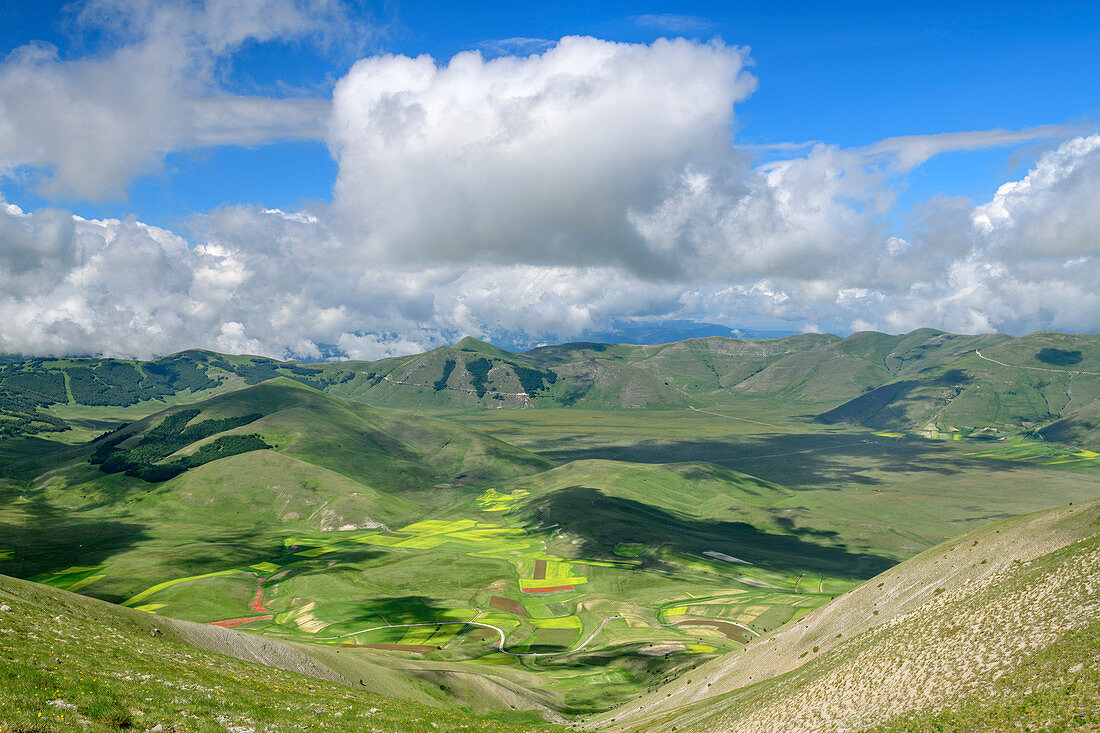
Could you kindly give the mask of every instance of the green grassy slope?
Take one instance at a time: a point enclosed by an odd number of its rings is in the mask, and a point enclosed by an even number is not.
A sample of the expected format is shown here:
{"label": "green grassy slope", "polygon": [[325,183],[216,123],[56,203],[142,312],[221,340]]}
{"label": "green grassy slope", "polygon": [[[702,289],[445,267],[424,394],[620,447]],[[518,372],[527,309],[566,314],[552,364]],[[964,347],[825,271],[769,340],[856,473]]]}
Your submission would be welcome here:
{"label": "green grassy slope", "polygon": [[559,374],[526,355],[507,352],[473,338],[465,338],[453,346],[441,348],[422,354],[370,363],[348,362],[344,367],[355,372],[355,377],[330,388],[333,393],[379,405],[410,408],[440,406],[527,407],[535,397],[560,392],[554,388]]}
{"label": "green grassy slope", "polygon": [[0,365],[0,437],[73,432],[59,437],[73,443],[124,421],[136,419],[163,409],[165,405],[193,402],[227,391],[282,376],[316,388],[324,388],[350,379],[354,374],[333,364],[323,369],[254,356],[229,356],[201,350],[189,350],[147,362],[113,359],[77,358],[37,358]]}
{"label": "green grassy slope", "polygon": [[799,620],[751,643],[739,652],[711,661],[688,675],[596,720],[601,729],[629,731],[856,730],[1017,730],[1022,722],[1028,729],[1063,730],[1100,723],[1100,676],[1094,663],[1100,648],[1100,627],[1096,620],[1100,581],[1100,500],[1006,520],[956,537],[897,566]]}
{"label": "green grassy slope", "polygon": [[113,435],[118,450],[140,452],[144,441],[182,409],[200,413],[188,422],[189,427],[242,415],[259,417],[246,424],[188,443],[154,465],[175,462],[227,437],[253,433],[273,448],[251,451],[206,463],[165,481],[151,482],[123,473],[106,473],[88,460],[107,441],[43,452],[6,463],[0,498],[0,537],[9,555],[0,556],[0,570],[22,577],[42,577],[73,567],[97,566],[109,559],[113,568],[84,591],[109,600],[123,600],[148,585],[147,579],[220,571],[269,556],[288,532],[364,529],[408,523],[480,492],[482,484],[534,473],[552,465],[545,459],[453,423],[403,414],[348,402],[297,383],[277,379],[184,407],[175,407],[131,424]]}
{"label": "green grassy slope", "polygon": [[[360,374],[332,388],[334,392],[377,404],[429,407],[464,406],[515,407],[560,405],[598,409],[683,407],[700,398],[710,401],[714,393],[735,385],[774,362],[794,353],[802,353],[839,340],[833,336],[807,335],[769,341],[746,341],[714,337],[653,346],[586,344],[571,344],[538,348],[522,354],[510,354],[472,339],[421,355],[347,366]],[[492,362],[481,393],[470,364],[479,360]]]}
{"label": "green grassy slope", "polygon": [[[1017,339],[997,334],[966,336],[921,329],[898,336],[865,331],[845,338],[811,334],[764,341],[747,341],[715,337],[651,346],[572,344],[539,348],[522,354],[510,354],[468,338],[455,347],[373,364],[346,365],[355,375],[330,387],[332,391],[377,404],[424,407],[470,406],[497,407],[555,406],[662,409],[742,403],[747,397],[765,397],[780,405],[804,405],[808,412],[821,412],[824,422],[850,422],[868,427],[934,434],[957,431],[1002,435],[1039,430],[1047,439],[1093,445],[1100,432],[1100,337],[1041,332]],[[481,395],[467,365],[477,359],[492,361]],[[519,374],[544,375],[524,383]]]}
{"label": "green grassy slope", "polygon": [[148,730],[202,731],[370,730],[400,733],[471,730],[501,732],[547,730],[553,726],[524,722],[519,716],[487,718],[453,706],[430,706],[375,695],[292,646],[234,631],[191,624],[118,607],[59,590],[0,576],[0,627],[0,732],[9,733],[60,733],[73,730],[89,731]]}
{"label": "green grassy slope", "polygon": [[[47,440],[6,457],[0,487],[0,566],[5,572],[107,600],[203,622],[265,615],[251,607],[269,562],[293,563],[296,537],[305,532],[325,536],[400,527],[472,500],[487,482],[502,482],[544,470],[551,462],[470,429],[445,421],[352,403],[287,379],[277,379],[151,415],[89,445],[48,447]],[[473,708],[539,708],[516,682],[442,667],[428,668],[378,652],[341,655],[338,649],[310,649],[347,675],[365,679],[367,687],[412,700],[447,697]],[[148,441],[182,415],[187,426],[170,434],[169,448],[153,466],[182,461],[229,437],[254,433],[270,446],[207,462],[162,482],[119,473],[107,473],[88,459],[97,452],[120,450],[131,456],[148,452]],[[326,557],[301,570],[319,579],[331,562]],[[210,423],[236,426],[219,432],[186,434]],[[347,556],[361,563],[377,554],[359,551]],[[141,595],[165,583],[147,602]],[[332,588],[336,594],[346,589],[337,582]],[[340,575],[337,568],[321,584]]]}
{"label": "green grassy slope", "polygon": [[1016,339],[1000,336],[951,337],[952,342],[965,345],[966,349],[938,353],[938,358],[915,363],[896,371],[896,378],[819,416],[824,422],[848,422],[881,429],[897,429],[937,437],[946,434],[973,435],[989,438],[1021,433],[1035,434],[1055,441],[1090,446],[1097,446],[1097,418],[1100,413],[1100,347],[1095,336],[1038,333]]}
{"label": "green grassy slope", "polygon": [[[1000,334],[965,336],[924,329],[898,336],[864,331],[845,338],[810,334],[767,341],[745,341],[716,337],[652,346],[572,344],[537,349],[513,356],[488,347],[457,346],[374,365],[347,367],[360,374],[331,388],[363,401],[416,407],[479,406],[485,407],[554,406],[663,409],[741,404],[747,397],[764,397],[779,405],[801,405],[827,423],[844,422],[935,437],[958,432],[993,437],[1035,432],[1048,439],[1093,446],[1100,432],[1100,337],[1044,333],[1014,339]],[[494,365],[487,376],[489,392],[479,394],[466,366],[473,359],[489,359]],[[525,391],[515,375],[525,369],[548,376],[536,390]]]}
{"label": "green grassy slope", "polygon": [[[0,509],[5,528],[0,561],[8,572],[168,616],[203,622],[237,622],[268,636],[318,644],[313,653],[338,653],[342,634],[354,634],[355,648],[334,665],[372,681],[385,669],[391,694],[417,698],[426,679],[445,685],[448,695],[476,707],[493,704],[577,713],[599,710],[740,643],[713,628],[676,625],[683,621],[736,624],[744,633],[763,632],[831,599],[869,571],[864,560],[887,565],[891,559],[864,555],[781,519],[771,510],[793,492],[738,472],[706,464],[666,466],[589,461],[541,472],[550,462],[455,424],[354,404],[297,384],[276,380],[147,418],[115,434],[118,449],[139,453],[145,440],[179,415],[190,417],[186,429],[243,415],[260,417],[177,448],[164,462],[195,454],[226,434],[256,433],[271,446],[206,463],[160,483],[102,470],[86,461],[92,447],[71,447],[11,469],[24,479]],[[452,624],[475,618],[502,628],[509,651],[562,653],[592,635],[584,651],[536,662],[504,654],[477,628]],[[578,487],[609,500],[597,512],[574,504]],[[714,596],[688,618],[680,606],[697,600],[700,587]],[[563,531],[541,520],[542,505],[567,523]],[[429,624],[425,629],[388,628],[398,622]],[[389,657],[370,647],[401,644]],[[604,622],[624,614],[633,621]]]}
{"label": "green grassy slope", "polygon": [[466,481],[499,480],[548,468],[549,462],[525,451],[446,421],[375,408],[351,402],[280,378],[260,385],[219,397],[202,404],[204,415],[237,414],[260,412],[263,418],[230,432],[258,432],[281,452],[392,493],[417,492],[436,483],[462,476]]}
{"label": "green grassy slope", "polygon": [[[310,388],[290,365],[208,354],[207,373],[225,372],[219,387],[184,396],[175,404],[91,445],[65,445],[32,437],[0,441],[0,570],[157,613],[202,622],[233,622],[273,639],[302,641],[310,657],[374,690],[423,701],[445,697],[476,709],[512,706],[574,714],[604,710],[677,675],[693,680],[698,665],[784,623],[789,627],[857,581],[982,520],[1096,496],[1091,459],[1037,443],[905,440],[890,432],[899,419],[910,426],[918,387],[890,403],[901,416],[869,428],[809,421],[834,396],[902,380],[943,389],[942,376],[1006,370],[997,380],[966,385],[945,407],[956,411],[970,399],[1018,388],[1023,373],[1051,381],[1063,377],[982,360],[969,337],[919,331],[902,337],[860,333],[849,339],[812,335],[766,342],[708,339],[648,347],[572,345],[513,355],[472,340],[427,354],[369,364],[316,365],[323,375],[351,374]],[[115,449],[158,466],[186,468],[172,479],[153,481],[101,468]],[[409,394],[451,401],[447,421],[369,405],[370,400],[402,404]],[[1056,334],[997,360],[1034,353],[1063,364],[1086,354]],[[510,405],[544,406],[537,410],[474,410],[502,402],[492,392],[550,372],[537,396],[514,391]],[[1044,394],[1053,406],[1059,388],[1088,407],[1088,374],[1067,374]],[[200,458],[250,436],[252,449],[198,465]],[[535,658],[500,654],[492,628],[467,625],[473,619],[500,629],[509,652],[554,654]],[[999,354],[1008,337],[980,337],[982,355]],[[1039,465],[1019,457],[1039,446],[1047,453]],[[231,391],[273,370],[283,377]],[[994,413],[980,399],[965,419]],[[142,403],[79,409],[143,410]],[[1019,412],[1007,398],[996,404],[1005,416]],[[605,409],[644,404],[665,410]],[[600,409],[545,409],[563,403]]]}
{"label": "green grassy slope", "polygon": [[[945,539],[997,519],[1092,499],[1100,495],[1096,473],[1100,459],[1039,441],[930,440],[886,435],[844,424],[826,425],[811,423],[798,414],[798,405],[758,399],[705,410],[605,411],[554,409],[444,413],[449,417],[561,462],[599,460],[640,464],[709,463],[745,472],[785,489],[773,496],[765,518],[741,516],[764,529],[779,521],[785,529],[817,541],[843,543],[854,552],[882,555],[899,562]],[[670,483],[690,496],[696,490],[690,481]],[[565,467],[542,474],[544,478],[569,475]],[[612,481],[610,490],[625,488]]]}

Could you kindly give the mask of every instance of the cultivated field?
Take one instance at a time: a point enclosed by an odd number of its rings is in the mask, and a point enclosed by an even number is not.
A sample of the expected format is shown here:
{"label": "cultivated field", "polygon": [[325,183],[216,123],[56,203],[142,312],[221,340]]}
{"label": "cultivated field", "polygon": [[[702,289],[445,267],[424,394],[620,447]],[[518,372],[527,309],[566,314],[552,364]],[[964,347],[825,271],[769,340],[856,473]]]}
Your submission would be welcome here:
{"label": "cultivated field", "polygon": [[[854,581],[791,568],[786,572],[760,567],[721,552],[693,555],[662,548],[621,543],[617,558],[589,558],[555,554],[560,540],[530,532],[509,518],[527,492],[504,493],[490,488],[473,497],[470,518],[420,521],[393,531],[310,533],[285,537],[278,552],[246,566],[161,580],[130,596],[123,605],[142,611],[344,649],[378,650],[415,660],[460,663],[487,674],[508,676],[511,670],[535,670],[566,711],[579,712],[601,709],[715,655],[736,649],[762,633],[801,616],[854,586]],[[111,576],[111,565],[66,568],[33,579],[63,589],[82,589]]]}

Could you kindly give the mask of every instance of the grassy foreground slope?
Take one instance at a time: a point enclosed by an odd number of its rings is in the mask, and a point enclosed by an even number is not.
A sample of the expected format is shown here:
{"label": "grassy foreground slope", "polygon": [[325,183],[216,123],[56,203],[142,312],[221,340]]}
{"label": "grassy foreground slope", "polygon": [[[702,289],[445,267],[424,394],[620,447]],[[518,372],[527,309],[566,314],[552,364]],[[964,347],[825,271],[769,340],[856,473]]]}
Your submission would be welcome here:
{"label": "grassy foreground slope", "polygon": [[1100,672],[1094,664],[1100,653],[1100,500],[1005,520],[959,536],[908,560],[801,619],[598,719],[601,729],[627,731],[882,730],[1008,730],[1067,730],[1100,724]]}
{"label": "grassy foreground slope", "polygon": [[79,730],[91,733],[122,730],[223,731],[364,730],[404,733],[466,730],[507,733],[550,729],[550,725],[473,715],[461,709],[428,706],[381,696],[353,687],[337,672],[291,646],[234,631],[149,615],[40,585],[0,576],[0,637],[0,730],[4,733],[50,733]]}

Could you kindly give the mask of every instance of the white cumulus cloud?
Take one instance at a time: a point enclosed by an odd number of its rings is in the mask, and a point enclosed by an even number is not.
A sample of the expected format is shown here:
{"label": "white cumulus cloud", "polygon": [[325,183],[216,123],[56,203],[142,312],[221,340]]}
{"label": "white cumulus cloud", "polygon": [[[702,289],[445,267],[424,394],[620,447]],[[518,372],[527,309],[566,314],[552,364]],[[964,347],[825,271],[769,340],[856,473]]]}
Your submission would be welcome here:
{"label": "white cumulus cloud", "polygon": [[79,6],[75,28],[78,33],[104,37],[104,49],[72,59],[60,58],[57,47],[36,41],[16,48],[0,64],[0,177],[25,167],[41,172],[46,193],[71,195],[88,200],[119,199],[134,176],[157,169],[166,153],[205,145],[262,143],[280,139],[322,137],[330,106],[328,100],[245,96],[224,91],[221,67],[244,42],[305,41],[327,46],[362,27],[349,19],[346,6],[335,0],[173,0],[151,3],[140,0],[90,0]]}
{"label": "white cumulus cloud", "polygon": [[459,54],[442,66],[429,57],[379,56],[359,61],[336,87],[329,140],[340,167],[333,208],[344,224],[344,235],[372,260],[600,265],[611,264],[652,272],[678,266],[675,254],[654,250],[631,222],[631,211],[648,211],[679,185],[679,177],[698,161],[729,154],[733,104],[751,93],[755,80],[744,71],[745,55],[739,48],[664,39],[650,45],[614,43],[591,38],[567,37],[542,54],[484,59],[477,51]]}

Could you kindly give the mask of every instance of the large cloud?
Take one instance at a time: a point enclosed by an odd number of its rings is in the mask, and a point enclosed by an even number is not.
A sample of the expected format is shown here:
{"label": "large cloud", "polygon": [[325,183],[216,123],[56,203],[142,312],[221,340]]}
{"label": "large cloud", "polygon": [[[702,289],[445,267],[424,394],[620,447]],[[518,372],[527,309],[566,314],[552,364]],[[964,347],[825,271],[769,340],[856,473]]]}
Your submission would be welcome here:
{"label": "large cloud", "polygon": [[946,216],[947,222],[926,229],[926,248],[953,248],[966,251],[944,265],[939,283],[916,283],[898,295],[896,307],[881,321],[889,327],[904,328],[923,320],[962,330],[1002,330],[1014,332],[1046,328],[1095,332],[1100,321],[1100,135],[1073,138],[1043,155],[1023,179],[1002,184],[990,201],[967,211],[967,206],[945,202],[931,208],[933,216]]}
{"label": "large cloud", "polygon": [[649,211],[676,188],[692,166],[729,157],[733,103],[745,98],[755,86],[740,48],[663,39],[650,45],[613,43],[590,38],[568,37],[541,55],[485,59],[477,52],[460,53],[442,67],[429,57],[380,56],[359,61],[336,87],[330,141],[341,168],[335,190],[335,207],[347,234],[370,259],[569,265],[613,264],[652,274],[681,267],[677,253],[654,248],[631,222],[631,211]]}
{"label": "large cloud", "polygon": [[1000,187],[991,201],[977,209],[973,217],[974,226],[999,249],[1006,250],[1019,257],[1061,257],[1079,255],[1095,255],[1100,253],[1100,134],[1071,140],[1058,149],[1043,156],[1023,180],[1007,183]]}

